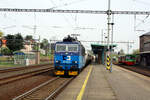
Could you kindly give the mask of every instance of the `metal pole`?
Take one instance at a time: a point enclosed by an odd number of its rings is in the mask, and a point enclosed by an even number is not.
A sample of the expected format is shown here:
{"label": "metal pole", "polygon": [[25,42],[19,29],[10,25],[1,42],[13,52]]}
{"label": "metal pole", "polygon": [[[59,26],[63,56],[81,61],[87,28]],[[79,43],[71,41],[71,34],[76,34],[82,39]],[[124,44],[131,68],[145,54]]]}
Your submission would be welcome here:
{"label": "metal pole", "polygon": [[127,47],[127,54],[129,54],[129,42],[128,40]]}
{"label": "metal pole", "polygon": [[[109,58],[111,54],[110,49],[110,44],[109,46],[110,39],[109,41],[110,37],[110,26],[111,22],[110,24],[111,17],[110,19],[111,12],[110,7],[110,0],[108,0],[108,8],[107,13],[108,17],[107,18],[108,22],[107,25],[108,23],[108,28],[107,41],[107,46],[108,52],[107,50],[107,55]],[[109,69],[111,73],[111,69],[109,67]],[[109,63],[110,65],[110,62],[106,62]],[[107,59],[107,58],[106,57],[106,59]]]}
{"label": "metal pole", "polygon": [[107,17],[108,23],[107,22],[108,25],[108,29],[107,40],[108,52],[110,47],[109,46],[109,41],[110,29],[110,17],[111,13],[110,8],[110,0],[108,0],[108,12],[107,10],[108,19]]}
{"label": "metal pole", "polygon": [[112,27],[112,31],[110,32],[112,32],[111,37],[111,43],[113,46],[113,31],[114,19],[114,15],[112,13],[112,24],[111,22]]}
{"label": "metal pole", "polygon": [[112,14],[112,24],[111,22],[112,27],[112,31],[110,32],[112,32],[111,37],[111,57],[110,55],[111,61],[111,67],[110,65],[111,68],[111,72],[112,70],[112,66],[113,62],[112,64],[112,58],[113,46],[113,31],[114,19],[114,14]]}
{"label": "metal pole", "polygon": [[36,15],[34,11],[34,29],[33,27],[34,31],[34,36],[36,33]]}
{"label": "metal pole", "polygon": [[104,41],[103,40],[103,28],[101,31],[101,35],[102,35],[101,39],[102,43],[101,41],[102,45]]}
{"label": "metal pole", "polygon": [[50,39],[50,63],[52,63],[52,55],[51,44],[52,43]]}
{"label": "metal pole", "polygon": [[134,32],[136,32],[136,13],[134,16]]}

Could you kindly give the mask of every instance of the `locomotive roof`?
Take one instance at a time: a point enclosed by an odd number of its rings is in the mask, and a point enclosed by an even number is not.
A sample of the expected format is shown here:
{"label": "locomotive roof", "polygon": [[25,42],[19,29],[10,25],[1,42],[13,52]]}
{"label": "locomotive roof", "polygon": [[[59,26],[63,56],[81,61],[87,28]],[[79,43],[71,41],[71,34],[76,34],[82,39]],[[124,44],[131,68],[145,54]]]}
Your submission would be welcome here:
{"label": "locomotive roof", "polygon": [[[97,53],[103,50],[107,49],[107,45],[101,44],[91,44],[92,50],[94,53],[95,54],[99,54]],[[109,45],[115,47],[118,45],[114,44]]]}
{"label": "locomotive roof", "polygon": [[57,43],[60,44],[65,44],[63,43],[68,44],[82,44],[78,41],[68,42],[58,41],[60,42],[56,42],[57,45]]}
{"label": "locomotive roof", "polygon": [[150,32],[148,32],[144,34],[139,37],[144,36],[150,36]]}
{"label": "locomotive roof", "polygon": [[69,35],[66,37],[64,37],[63,41],[59,42],[55,42],[58,43],[62,43],[71,44],[69,43],[74,44],[81,44],[81,42],[76,39],[78,38],[72,37]]}

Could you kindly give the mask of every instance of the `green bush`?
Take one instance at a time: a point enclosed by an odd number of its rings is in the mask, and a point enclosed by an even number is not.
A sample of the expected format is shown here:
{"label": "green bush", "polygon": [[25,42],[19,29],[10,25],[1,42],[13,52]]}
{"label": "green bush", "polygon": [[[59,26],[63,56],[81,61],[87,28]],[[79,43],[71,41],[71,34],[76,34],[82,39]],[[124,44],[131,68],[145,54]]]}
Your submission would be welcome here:
{"label": "green bush", "polygon": [[4,55],[10,55],[11,53],[10,49],[6,47],[4,48],[3,46],[0,50],[1,54]]}

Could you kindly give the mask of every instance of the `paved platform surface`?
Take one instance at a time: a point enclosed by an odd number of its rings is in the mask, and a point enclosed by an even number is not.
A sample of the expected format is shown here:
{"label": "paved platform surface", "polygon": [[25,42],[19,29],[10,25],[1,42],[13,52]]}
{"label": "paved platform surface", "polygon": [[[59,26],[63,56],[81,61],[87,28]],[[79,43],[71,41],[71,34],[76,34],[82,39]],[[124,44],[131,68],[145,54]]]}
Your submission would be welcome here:
{"label": "paved platform surface", "polygon": [[69,84],[67,88],[59,95],[58,96],[56,99],[57,100],[79,100],[81,99],[76,98],[78,97],[79,94],[80,96],[80,91],[82,87],[90,69],[92,66],[92,70],[90,75],[84,92],[81,100],[111,100],[116,100],[115,94],[114,93],[104,74],[105,73],[105,69],[104,69],[103,65],[91,65],[89,66],[83,70],[83,72],[78,76],[77,77],[71,84]]}
{"label": "paved platform surface", "polygon": [[150,77],[147,77],[143,75],[130,71],[127,70],[120,67],[114,66],[113,67],[113,72],[111,74],[107,73],[106,72],[106,76],[108,80],[108,81],[111,85],[111,86],[115,92],[116,96],[117,96],[118,100],[150,100]]}
{"label": "paved platform surface", "polygon": [[[103,65],[91,65],[86,68],[83,71],[80,75],[78,75],[76,79],[71,82],[62,93],[57,96],[56,100],[144,100],[150,100],[150,78],[127,70],[114,65],[113,68],[113,72],[111,73],[107,71]],[[89,80],[86,79],[88,75],[91,68],[92,66],[92,70],[88,79]],[[87,84],[85,86],[85,80],[87,80]],[[82,90],[84,86],[86,87],[84,88],[86,89]],[[81,97],[80,99],[79,98],[79,94]],[[80,94],[84,93],[81,95]]]}

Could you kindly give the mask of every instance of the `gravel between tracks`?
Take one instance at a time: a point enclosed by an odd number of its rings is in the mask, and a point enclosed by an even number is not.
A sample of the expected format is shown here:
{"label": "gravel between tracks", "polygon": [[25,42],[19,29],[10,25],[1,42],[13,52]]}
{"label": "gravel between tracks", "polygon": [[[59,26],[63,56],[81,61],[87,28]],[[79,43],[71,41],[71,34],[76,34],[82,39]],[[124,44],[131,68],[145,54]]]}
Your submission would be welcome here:
{"label": "gravel between tracks", "polygon": [[10,100],[15,97],[24,93],[25,92],[26,92],[35,87],[41,84],[42,83],[43,83],[49,80],[54,76],[50,75],[50,72],[52,75],[52,71],[50,71],[45,73],[37,75],[36,75],[32,77],[26,78],[21,80],[15,81],[11,83],[0,86],[0,100]]}
{"label": "gravel between tracks", "polygon": [[17,99],[18,100],[44,100],[45,99],[51,94],[58,88],[66,82],[64,81],[70,80],[70,78],[59,78],[57,79],[42,87],[36,91],[28,95],[23,98]]}

